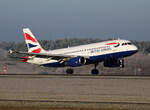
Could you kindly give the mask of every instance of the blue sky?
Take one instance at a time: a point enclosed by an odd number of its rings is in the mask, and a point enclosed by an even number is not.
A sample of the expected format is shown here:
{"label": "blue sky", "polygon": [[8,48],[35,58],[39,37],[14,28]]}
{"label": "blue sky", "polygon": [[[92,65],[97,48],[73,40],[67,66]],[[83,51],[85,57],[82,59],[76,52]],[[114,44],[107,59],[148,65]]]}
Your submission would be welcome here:
{"label": "blue sky", "polygon": [[104,39],[111,38],[117,38],[119,37],[123,39],[136,40],[146,40],[144,41],[150,40],[150,0],[11,0],[13,1],[7,0],[0,0],[0,31],[1,35],[0,37],[0,41],[24,41],[22,30],[23,27],[29,27],[32,31],[37,37],[37,39],[49,40],[60,39],[67,37],[67,38],[76,37],[100,38]]}

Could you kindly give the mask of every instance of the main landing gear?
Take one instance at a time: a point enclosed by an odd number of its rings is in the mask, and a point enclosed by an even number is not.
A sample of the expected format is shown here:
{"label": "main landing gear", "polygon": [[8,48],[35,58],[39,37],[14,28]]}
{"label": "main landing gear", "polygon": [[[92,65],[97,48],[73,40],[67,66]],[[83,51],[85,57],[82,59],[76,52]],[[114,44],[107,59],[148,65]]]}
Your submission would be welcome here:
{"label": "main landing gear", "polygon": [[[98,63],[95,63],[94,65],[94,69],[91,70],[91,74],[94,75],[98,75],[99,74],[99,70],[95,68],[98,66]],[[70,68],[68,68],[67,70],[66,68],[66,73],[69,75],[73,74],[74,70]]]}
{"label": "main landing gear", "polygon": [[99,73],[99,70],[95,68],[98,66],[98,63],[95,63],[94,65],[94,69],[91,70],[91,74],[96,75],[100,74]]}

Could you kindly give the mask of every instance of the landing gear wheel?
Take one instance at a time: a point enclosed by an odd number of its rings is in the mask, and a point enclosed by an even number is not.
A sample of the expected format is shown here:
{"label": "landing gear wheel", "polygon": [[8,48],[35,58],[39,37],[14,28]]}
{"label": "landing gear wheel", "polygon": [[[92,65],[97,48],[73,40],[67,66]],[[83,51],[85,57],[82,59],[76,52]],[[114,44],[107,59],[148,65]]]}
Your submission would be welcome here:
{"label": "landing gear wheel", "polygon": [[96,69],[92,69],[91,72],[91,74],[96,75],[100,74],[98,73],[100,72]]}
{"label": "landing gear wheel", "polygon": [[67,69],[66,72],[68,74],[73,74],[74,70],[73,72],[73,69]]}
{"label": "landing gear wheel", "polygon": [[94,65],[94,69],[91,70],[91,74],[94,75],[98,75],[99,73],[98,69],[95,68],[98,66],[98,63],[95,63]]}

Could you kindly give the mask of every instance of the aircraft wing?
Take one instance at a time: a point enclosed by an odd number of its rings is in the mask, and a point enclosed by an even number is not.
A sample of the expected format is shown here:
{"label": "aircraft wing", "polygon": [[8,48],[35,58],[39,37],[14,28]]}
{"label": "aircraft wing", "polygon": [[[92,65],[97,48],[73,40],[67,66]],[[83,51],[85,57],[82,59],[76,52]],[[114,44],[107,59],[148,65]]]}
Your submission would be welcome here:
{"label": "aircraft wing", "polygon": [[[22,54],[30,56],[33,56],[41,58],[50,58],[56,60],[68,59],[73,58],[78,56],[72,55],[59,54],[55,54],[43,53],[32,53],[28,52],[30,53],[26,52],[23,52],[19,51],[21,52],[9,50],[10,55],[11,54],[14,53],[18,54]],[[81,57],[89,58],[89,56],[83,56]]]}

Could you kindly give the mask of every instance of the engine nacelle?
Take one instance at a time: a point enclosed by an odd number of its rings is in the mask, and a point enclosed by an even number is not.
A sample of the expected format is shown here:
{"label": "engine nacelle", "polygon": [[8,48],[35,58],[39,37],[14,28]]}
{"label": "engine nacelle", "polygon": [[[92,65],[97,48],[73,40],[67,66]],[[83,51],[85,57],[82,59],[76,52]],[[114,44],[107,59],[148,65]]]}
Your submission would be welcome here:
{"label": "engine nacelle", "polygon": [[71,59],[66,62],[67,64],[67,66],[75,67],[83,65],[86,63],[86,59],[83,57],[79,57],[81,56],[77,57]]}
{"label": "engine nacelle", "polygon": [[124,60],[114,59],[110,59],[112,60],[105,60],[104,63],[104,67],[122,67],[123,69],[124,65]]}

